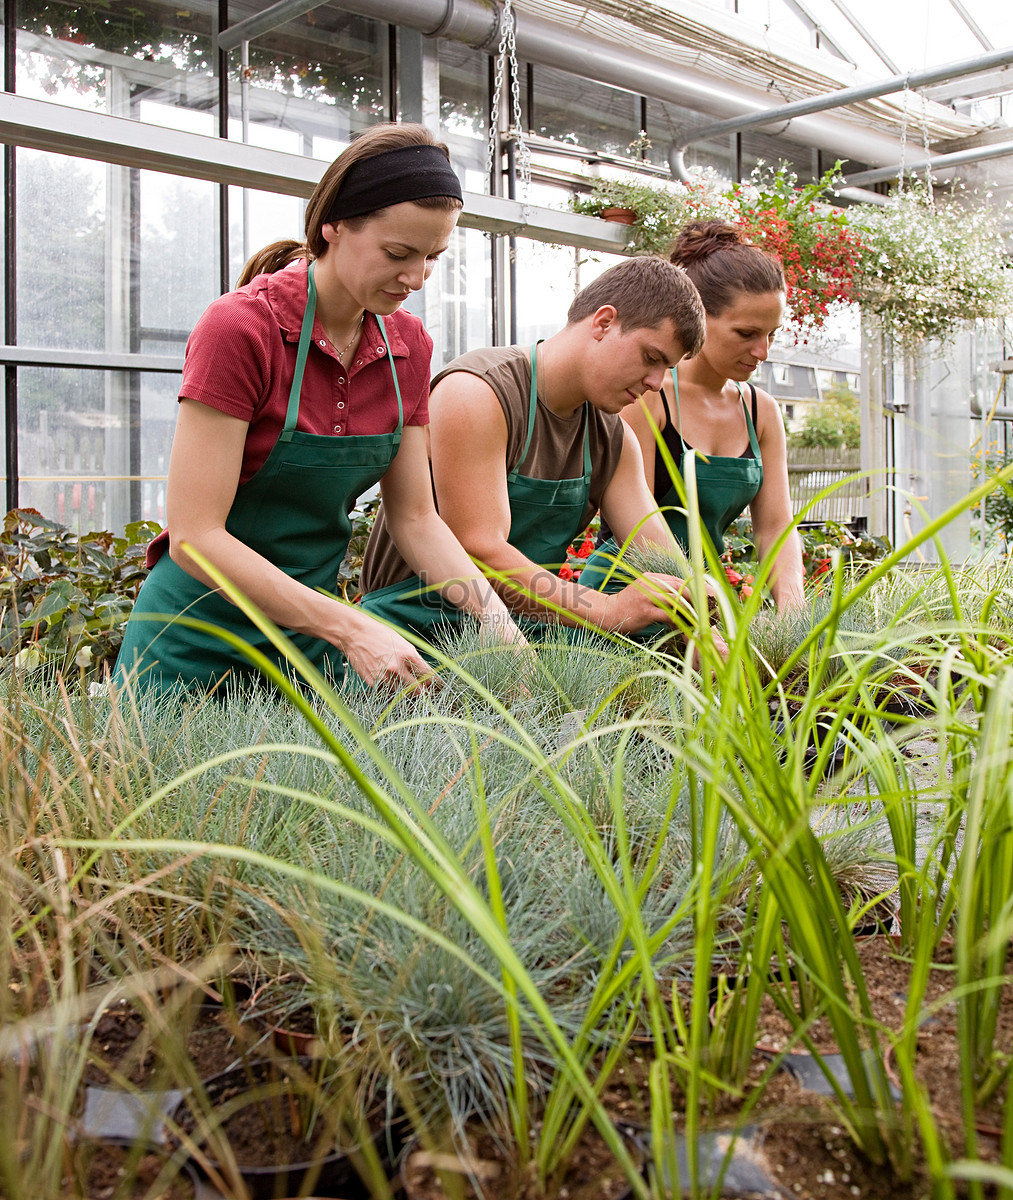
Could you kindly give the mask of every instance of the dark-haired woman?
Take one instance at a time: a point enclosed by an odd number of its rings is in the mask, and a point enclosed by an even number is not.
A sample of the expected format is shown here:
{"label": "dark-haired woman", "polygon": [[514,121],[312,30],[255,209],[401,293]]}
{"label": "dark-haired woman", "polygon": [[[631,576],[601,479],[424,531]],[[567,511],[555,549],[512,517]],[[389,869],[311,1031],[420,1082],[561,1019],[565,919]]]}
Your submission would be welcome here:
{"label": "dark-haired woman", "polygon": [[[645,394],[622,414],[641,444],[647,481],[677,540],[688,550],[689,539],[684,502],[671,478],[650,422],[654,423],[680,472],[687,449],[697,450],[695,469],[701,521],[720,555],[728,527],[748,506],[757,550],[761,559],[792,523],[783,421],[776,400],[747,381],[765,358],[785,313],[785,279],[779,259],[750,243],[738,227],[720,222],[695,222],[682,230],[670,258],[686,271],[701,295],[706,315],[706,335],[702,350],[694,358],[684,359],[670,373],[670,386]],[[803,575],[800,539],[794,532],[780,550],[771,576],[770,589],[778,609],[790,608],[802,601]],[[587,562],[580,582],[601,587],[618,551],[615,542],[608,539]]]}
{"label": "dark-haired woman", "polygon": [[432,587],[467,578],[462,607],[494,626],[505,641],[519,636],[505,609],[433,508],[426,444],[431,341],[417,319],[399,310],[411,292],[421,288],[451,238],[463,197],[446,152],[421,126],[376,126],[362,135],[329,167],[306,207],[306,243],[278,242],[250,259],[237,289],[211,303],[188,342],[168,479],[168,529],[149,547],[149,572],[128,625],[117,668],[121,680],[132,674],[141,689],[212,688],[225,678],[257,673],[242,652],[192,620],[227,630],[281,661],[269,641],[220,593],[188,547],[212,564],[293,640],[312,661],[340,681],[346,663],[369,685],[388,679],[408,683],[429,672],[425,661],[405,639],[367,614],[334,598],[338,573],[350,536],[349,511],[362,494],[379,481],[394,539],[420,576]]}

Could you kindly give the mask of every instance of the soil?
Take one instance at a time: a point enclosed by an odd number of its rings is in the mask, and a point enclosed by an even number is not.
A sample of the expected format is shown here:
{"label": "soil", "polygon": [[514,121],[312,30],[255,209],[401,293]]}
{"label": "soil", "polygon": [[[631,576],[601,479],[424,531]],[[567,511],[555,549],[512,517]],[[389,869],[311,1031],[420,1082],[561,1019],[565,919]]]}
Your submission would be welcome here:
{"label": "soil", "polygon": [[194,1180],[189,1173],[179,1174],[156,1193],[151,1190],[166,1165],[166,1157],[154,1151],[145,1153],[131,1171],[127,1169],[129,1148],[111,1143],[86,1143],[78,1148],[76,1167],[79,1171],[74,1177],[68,1176],[61,1181],[62,1195],[68,1199],[75,1198],[82,1200],[194,1200],[196,1189]]}
{"label": "soil", "polygon": [[[755,1131],[741,1142],[769,1179],[769,1189],[754,1194],[778,1200],[793,1196],[822,1200],[920,1200],[931,1192],[916,1163],[911,1180],[901,1180],[889,1165],[870,1162],[854,1145],[828,1101],[805,1088],[787,1071],[768,1079],[761,1100],[748,1118]],[[537,1200],[533,1180],[517,1172],[505,1148],[509,1138],[495,1139],[486,1129],[474,1129],[467,1147],[473,1174],[454,1154],[434,1159],[421,1149],[407,1154],[400,1173],[407,1200],[443,1200],[447,1195],[464,1200]],[[917,1035],[916,1076],[925,1088],[939,1126],[957,1157],[964,1153],[955,1004],[947,998],[955,983],[949,949],[940,948],[927,985],[926,1010]],[[909,967],[898,955],[896,939],[883,936],[859,941],[857,945],[874,1019],[884,1029],[897,1033],[903,1025]],[[619,1200],[628,1187],[596,1130],[589,1126],[564,1176],[549,1193],[553,1200]],[[602,1096],[610,1115],[640,1143],[644,1157],[649,1145],[649,1093],[650,1047],[634,1043]],[[201,1010],[188,1043],[204,1079],[233,1065],[239,1051],[224,1010]],[[306,1141],[293,1136],[290,1147],[277,1151],[279,1123],[273,1121],[270,1137],[254,1110],[249,1122],[229,1120],[225,1129],[236,1158],[243,1162],[270,1163],[279,1157],[309,1158]],[[128,1010],[114,1010],[105,1016],[95,1043],[110,1062],[129,1062],[132,1082],[143,1084],[152,1050],[130,1062],[130,1048],[142,1033],[143,1021]],[[989,1132],[1002,1124],[1007,1093],[1004,1076],[995,1092],[978,1110],[979,1154],[986,1161],[999,1162],[999,1140]],[[1009,986],[1002,990],[996,1037],[997,1068],[1007,1065],[1013,1052],[1013,965]],[[712,1128],[735,1128],[743,1101],[722,1094],[710,1107],[707,1118]],[[764,1033],[770,1044],[784,1046],[791,1029],[772,1006]],[[756,1053],[743,1092],[749,1095],[770,1067],[770,1054]],[[818,1049],[829,1054],[837,1049],[828,1028],[820,1021],[811,1030]],[[684,1127],[685,1097],[675,1088],[672,1096],[677,1131]],[[107,1075],[89,1080],[106,1084]],[[287,1061],[275,1049],[276,1063]]]}
{"label": "soil", "polygon": [[[186,1082],[174,1077],[173,1064],[164,1062],[151,1032],[149,1021],[124,1001],[108,1010],[99,1018],[91,1044],[92,1057],[84,1069],[83,1082],[90,1086],[115,1086],[110,1071],[140,1089]],[[195,1067],[197,1078],[207,1079],[232,1065],[242,1052],[253,1044],[257,1036],[249,1026],[242,1025],[230,1009],[211,1005],[197,1008],[186,1042],[186,1052]]]}
{"label": "soil", "polygon": [[[896,938],[881,936],[856,940],[856,948],[874,1022],[895,1034],[903,1028],[910,968],[898,955]],[[951,1002],[938,1007],[942,998],[953,989],[952,955],[948,946],[942,946],[936,951],[935,960],[939,967],[930,970],[925,993],[927,1016],[934,1023],[955,1018],[956,1006]],[[793,1041],[793,1025],[781,1012],[769,994],[761,1002],[759,1047],[768,1053],[779,1053]],[[822,1016],[808,1028],[808,1036],[819,1053],[835,1053],[837,1045],[829,1020]],[[805,1047],[796,1036],[792,1053],[807,1053]]]}
{"label": "soil", "polygon": [[[321,1104],[313,1059],[292,1057],[249,1062],[205,1082],[208,1102],[218,1110],[231,1109],[219,1128],[240,1171],[270,1171],[295,1165],[320,1164],[339,1155],[346,1160],[360,1140],[342,1122],[334,1124],[341,1112],[338,1103],[329,1098]],[[202,1142],[203,1118],[182,1103],[174,1116],[180,1127]],[[379,1105],[364,1117],[365,1126],[377,1137],[382,1131],[383,1107]],[[358,1179],[350,1162],[338,1169],[325,1169],[327,1177]],[[212,1160],[215,1156],[215,1143],[207,1138],[207,1154]]]}
{"label": "soil", "polygon": [[[517,1171],[515,1162],[506,1154],[502,1143],[485,1130],[474,1129],[469,1136],[467,1154],[429,1152],[416,1146],[407,1150],[400,1175],[405,1200],[446,1200],[449,1195],[456,1200],[540,1200],[543,1194],[536,1186],[532,1177]],[[554,1185],[551,1194],[566,1200],[619,1200],[631,1194],[629,1184],[596,1129],[585,1130],[569,1162],[563,1178]],[[643,1146],[627,1139],[634,1161],[643,1159]],[[440,1177],[447,1180],[446,1189]]]}

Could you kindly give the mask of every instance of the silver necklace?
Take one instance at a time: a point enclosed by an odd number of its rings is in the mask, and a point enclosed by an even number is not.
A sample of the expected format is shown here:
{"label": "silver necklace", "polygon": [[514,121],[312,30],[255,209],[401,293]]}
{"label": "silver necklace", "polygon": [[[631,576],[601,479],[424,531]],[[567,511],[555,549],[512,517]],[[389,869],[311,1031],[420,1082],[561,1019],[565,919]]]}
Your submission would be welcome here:
{"label": "silver necklace", "polygon": [[338,354],[339,361],[343,359],[344,353],[345,355],[359,336],[364,322],[364,312],[363,312],[350,340]]}

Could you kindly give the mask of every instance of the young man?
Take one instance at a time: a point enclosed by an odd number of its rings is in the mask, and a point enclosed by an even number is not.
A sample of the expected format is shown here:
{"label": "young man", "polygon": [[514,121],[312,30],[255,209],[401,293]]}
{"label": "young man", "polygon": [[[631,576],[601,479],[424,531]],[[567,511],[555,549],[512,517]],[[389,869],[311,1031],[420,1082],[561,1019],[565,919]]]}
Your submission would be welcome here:
{"label": "young man", "polygon": [[[671,576],[644,576],[656,587],[653,598],[649,583],[637,582],[609,595],[558,577],[568,547],[599,509],[621,543],[635,530],[634,541],[675,548],[675,542],[646,485],[640,447],[618,414],[644,391],[659,389],[670,367],[702,346],[705,317],[697,291],[681,269],[659,258],[636,257],[612,267],[575,296],[565,328],[533,347],[497,347],[465,353],[436,375],[430,397],[430,457],[438,511],[476,563],[486,571],[515,615],[634,634],[668,617],[655,600],[683,583]],[[410,571],[389,537],[382,505],[366,550],[362,576],[363,608],[430,639],[438,626],[461,622],[464,616],[442,597],[454,598],[445,584],[440,596]]]}

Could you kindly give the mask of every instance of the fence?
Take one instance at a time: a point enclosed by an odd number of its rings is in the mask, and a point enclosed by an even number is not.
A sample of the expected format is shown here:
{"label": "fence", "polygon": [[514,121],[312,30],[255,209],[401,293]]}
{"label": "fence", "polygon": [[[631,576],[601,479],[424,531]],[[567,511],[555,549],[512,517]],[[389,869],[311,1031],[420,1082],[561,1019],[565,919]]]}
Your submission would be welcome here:
{"label": "fence", "polygon": [[827,487],[838,484],[834,491],[804,512],[804,522],[822,522],[830,520],[845,524],[868,515],[866,479],[848,479],[862,468],[860,449],[788,447],[789,482],[793,512],[801,515],[814,498]]}

